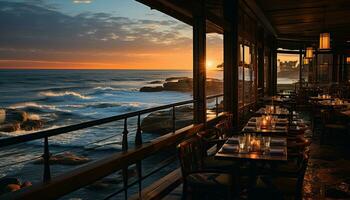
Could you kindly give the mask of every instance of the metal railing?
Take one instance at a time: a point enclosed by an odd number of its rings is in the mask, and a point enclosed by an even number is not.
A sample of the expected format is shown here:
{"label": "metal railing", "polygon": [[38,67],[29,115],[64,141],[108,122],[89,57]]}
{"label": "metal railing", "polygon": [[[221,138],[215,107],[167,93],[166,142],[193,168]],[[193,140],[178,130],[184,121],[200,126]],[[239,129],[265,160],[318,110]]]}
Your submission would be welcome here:
{"label": "metal railing", "polygon": [[[174,134],[176,131],[176,107],[195,103],[195,100],[189,100],[176,103],[160,106],[142,110],[119,115],[105,118],[62,127],[18,136],[6,138],[0,140],[0,149],[8,146],[20,144],[35,140],[44,139],[43,152],[42,158],[44,166],[43,169],[43,183],[47,183],[51,181],[50,156],[50,149],[49,138],[54,136],[88,128],[108,123],[123,120],[122,142],[122,152],[128,152],[129,148],[129,144],[128,137],[129,133],[128,126],[128,119],[137,116],[135,140],[135,149],[139,148],[143,145],[141,125],[141,115],[147,114],[158,111],[167,109],[171,109],[172,131]],[[128,197],[128,188],[138,184],[138,192],[141,196],[142,184],[142,180],[150,176],[160,170],[173,163],[176,158],[175,156],[166,160],[158,167],[145,175],[142,175],[142,159],[147,158],[146,154],[143,158],[122,168],[123,188],[105,198],[107,199],[123,192],[126,200]],[[136,164],[137,179],[133,182],[129,184],[128,181],[128,167],[132,164]],[[219,114],[219,98],[223,96],[223,93],[218,95],[208,96],[207,100],[215,99],[215,111],[217,117]]]}

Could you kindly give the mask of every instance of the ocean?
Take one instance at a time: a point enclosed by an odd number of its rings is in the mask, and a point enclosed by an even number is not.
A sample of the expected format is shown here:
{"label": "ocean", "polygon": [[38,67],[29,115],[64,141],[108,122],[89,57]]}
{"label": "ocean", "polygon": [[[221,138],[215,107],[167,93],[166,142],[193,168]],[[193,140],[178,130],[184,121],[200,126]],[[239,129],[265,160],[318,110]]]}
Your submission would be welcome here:
{"label": "ocean", "polygon": [[[40,130],[45,130],[125,113],[192,99],[192,94],[188,92],[163,91],[159,92],[139,92],[140,87],[149,85],[153,81],[162,81],[170,77],[192,77],[192,71],[150,70],[0,70],[0,109],[15,109],[27,112],[30,117],[44,121],[44,127]],[[83,155],[94,161],[121,150],[121,135],[124,121],[120,121],[52,137],[49,141],[51,154],[57,154],[64,152],[73,152],[79,155]],[[19,145],[12,146],[1,150],[0,155],[1,162],[0,167],[0,178],[8,176],[20,178],[34,183],[42,180],[42,166],[33,164],[43,153],[43,141],[39,140]],[[70,166],[52,165],[52,176],[58,175],[77,166]],[[128,128],[129,132],[129,140],[133,142],[136,129],[136,119],[130,119]],[[14,132],[0,132],[0,138],[9,137],[30,133],[31,131],[18,130]],[[207,77],[222,79],[222,71],[212,71]],[[142,136],[145,143],[160,135],[146,134]],[[86,191],[77,196],[88,196]]]}

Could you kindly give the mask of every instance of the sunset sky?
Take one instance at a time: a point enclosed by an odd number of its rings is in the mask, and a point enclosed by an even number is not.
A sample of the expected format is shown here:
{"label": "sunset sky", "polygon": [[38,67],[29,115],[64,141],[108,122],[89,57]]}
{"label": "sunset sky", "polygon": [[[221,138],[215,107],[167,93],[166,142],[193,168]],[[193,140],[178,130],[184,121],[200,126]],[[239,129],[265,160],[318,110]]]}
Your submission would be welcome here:
{"label": "sunset sky", "polygon": [[[0,0],[0,68],[13,69],[17,68],[34,69],[163,69],[192,69],[192,30],[190,26],[133,0],[6,0]],[[207,61],[208,67],[213,68],[222,62],[222,35],[210,34],[207,38]]]}

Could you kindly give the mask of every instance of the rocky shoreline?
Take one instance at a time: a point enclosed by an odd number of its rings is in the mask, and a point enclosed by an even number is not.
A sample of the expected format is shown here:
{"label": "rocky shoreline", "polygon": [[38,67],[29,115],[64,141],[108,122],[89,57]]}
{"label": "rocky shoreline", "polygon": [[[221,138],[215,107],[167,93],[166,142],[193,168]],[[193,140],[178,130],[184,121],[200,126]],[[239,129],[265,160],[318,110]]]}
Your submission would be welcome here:
{"label": "rocky shoreline", "polygon": [[[193,79],[188,77],[169,77],[171,78],[167,78],[163,81],[157,80],[159,81],[153,81],[149,83],[149,85],[140,88],[140,92],[152,92],[169,91],[188,92],[192,92],[193,88]],[[207,78],[206,83],[206,90],[208,95],[211,95],[221,93],[220,91],[223,91],[223,83],[221,80],[212,78]],[[156,86],[152,85],[154,84],[158,84]]]}
{"label": "rocky shoreline", "polygon": [[[164,134],[172,131],[173,129],[172,116],[173,118],[173,111],[174,110],[170,109],[168,110],[164,110],[153,112],[144,118],[141,123],[141,129],[143,132],[157,134]],[[175,108],[175,117],[176,121],[175,125],[176,129],[182,128],[189,125],[193,123],[193,107],[191,106],[181,106]]]}
{"label": "rocky shoreline", "polygon": [[13,132],[21,130],[28,131],[32,131],[41,129],[44,125],[44,121],[42,121],[39,117],[35,115],[31,115],[27,112],[15,109],[0,109],[0,132]]}

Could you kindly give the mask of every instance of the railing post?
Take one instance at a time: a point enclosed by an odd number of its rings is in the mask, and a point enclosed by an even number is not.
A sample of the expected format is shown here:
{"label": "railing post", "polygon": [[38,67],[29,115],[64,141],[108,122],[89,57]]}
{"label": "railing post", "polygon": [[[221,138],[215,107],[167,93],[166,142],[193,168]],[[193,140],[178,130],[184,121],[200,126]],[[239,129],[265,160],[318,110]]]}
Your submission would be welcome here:
{"label": "railing post", "polygon": [[50,163],[50,154],[49,150],[48,137],[45,137],[44,140],[44,153],[43,155],[44,167],[43,182],[47,182],[51,180]]}
{"label": "railing post", "polygon": [[[122,135],[123,133],[122,144],[122,151],[125,152],[128,150],[128,137],[127,122],[127,118],[125,118],[124,121],[124,129]],[[128,184],[128,166],[124,167],[123,166],[122,172],[123,180],[124,192],[124,196],[126,200],[128,199],[128,188],[127,190]]]}
{"label": "railing post", "polygon": [[[138,178],[138,186],[139,198],[142,199],[141,190],[142,192],[142,164],[141,160],[136,162],[136,167]],[[137,126],[137,130],[135,140],[135,146],[138,147],[142,145],[142,138],[141,123],[140,114],[138,115]]]}
{"label": "railing post", "polygon": [[175,111],[176,113],[175,108],[175,106],[173,106],[172,113],[172,129],[174,134],[176,130],[176,118]]}
{"label": "railing post", "polygon": [[124,121],[124,129],[122,135],[123,133],[122,144],[122,151],[124,152],[128,150],[128,140],[127,135],[128,137],[127,122],[127,118],[125,118]]}
{"label": "railing post", "polygon": [[217,117],[219,112],[218,109],[218,105],[219,107],[218,100],[218,96],[215,97],[216,104],[215,102],[216,106],[215,104],[216,110],[216,115]]}

